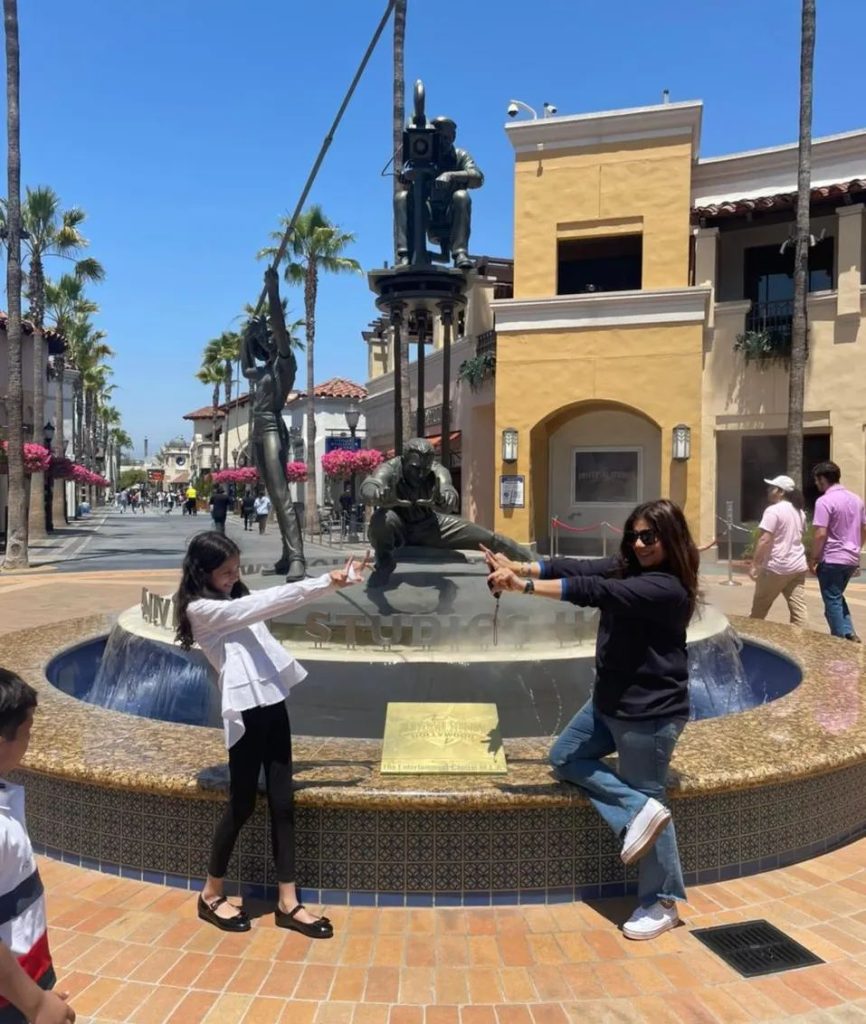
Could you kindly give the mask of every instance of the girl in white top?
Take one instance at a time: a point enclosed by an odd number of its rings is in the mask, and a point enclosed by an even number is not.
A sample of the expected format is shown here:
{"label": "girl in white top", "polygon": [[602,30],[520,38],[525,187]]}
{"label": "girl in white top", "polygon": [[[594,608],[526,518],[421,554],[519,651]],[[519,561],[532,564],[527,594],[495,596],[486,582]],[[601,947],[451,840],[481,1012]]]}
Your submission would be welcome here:
{"label": "girl in white top", "polygon": [[276,924],[315,938],[330,938],[334,931],[327,918],[314,918],[298,901],[295,880],[291,739],[286,699],[291,688],[308,674],[271,634],[264,622],[333,590],[361,581],[362,575],[351,560],[343,570],[335,570],[318,577],[250,593],[239,577],[240,551],[235,543],[218,532],[206,532],[193,537],[186,554],[177,599],[177,639],[186,650],[196,642],[218,674],[226,744],[229,756],[230,796],[214,836],[206,881],[198,902],[199,917],[226,931],[249,931],[250,922],[243,910],[226,901],[223,889],[227,866],[240,829],[255,809],[259,769],[264,767],[279,891]]}
{"label": "girl in white top", "polygon": [[802,497],[791,476],[781,475],[764,481],[768,487],[769,504],[762,517],[750,575],[756,584],[750,618],[764,619],[778,596],[783,595],[788,605],[790,621],[793,625],[803,626],[807,625],[807,609],[805,597],[807,562],[802,540],[806,523]]}

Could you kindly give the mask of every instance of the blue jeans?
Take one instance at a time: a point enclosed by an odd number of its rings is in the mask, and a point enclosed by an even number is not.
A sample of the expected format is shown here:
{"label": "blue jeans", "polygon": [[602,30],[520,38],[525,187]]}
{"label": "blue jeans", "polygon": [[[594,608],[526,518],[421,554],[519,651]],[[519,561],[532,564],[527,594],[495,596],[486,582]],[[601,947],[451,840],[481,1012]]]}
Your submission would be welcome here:
{"label": "blue jeans", "polygon": [[839,637],[849,636],[855,633],[847,603],[844,597],[844,592],[850,580],[858,569],[854,566],[821,562],[816,569],[820,590],[824,605],[824,611],[831,635]]}
{"label": "blue jeans", "polygon": [[[669,763],[678,738],[685,724],[685,719],[662,718],[642,720],[619,719],[603,715],[589,701],[574,717],[553,745],[550,754],[550,761],[558,777],[581,788],[617,837],[621,835],[649,798],[664,799]],[[652,849],[639,860],[638,898],[641,905],[648,906],[660,899],[686,899],[673,821],[663,830]],[[618,772],[600,759],[615,752],[618,756]]]}

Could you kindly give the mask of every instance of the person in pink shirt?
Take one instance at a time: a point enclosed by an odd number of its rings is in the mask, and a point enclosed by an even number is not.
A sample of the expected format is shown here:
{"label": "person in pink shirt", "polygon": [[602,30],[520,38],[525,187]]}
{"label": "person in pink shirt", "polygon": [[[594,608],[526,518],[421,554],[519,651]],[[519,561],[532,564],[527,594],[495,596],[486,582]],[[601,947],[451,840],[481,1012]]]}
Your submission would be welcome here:
{"label": "person in pink shirt", "polygon": [[831,634],[856,643],[862,643],[855,631],[844,593],[849,581],[860,570],[860,552],[866,540],[866,508],[862,499],[842,486],[840,468],[833,461],[818,463],[812,471],[816,486],[821,493],[816,504],[813,521],[814,537],[808,569],[817,575],[824,605],[825,615]]}
{"label": "person in pink shirt", "polygon": [[803,626],[807,625],[807,610],[805,596],[807,561],[802,539],[805,526],[802,496],[791,477],[781,475],[764,481],[768,486],[768,498],[770,503],[764,512],[759,526],[760,534],[755,548],[750,576],[756,583],[750,617],[763,620],[780,594],[784,596],[788,606],[791,625]]}

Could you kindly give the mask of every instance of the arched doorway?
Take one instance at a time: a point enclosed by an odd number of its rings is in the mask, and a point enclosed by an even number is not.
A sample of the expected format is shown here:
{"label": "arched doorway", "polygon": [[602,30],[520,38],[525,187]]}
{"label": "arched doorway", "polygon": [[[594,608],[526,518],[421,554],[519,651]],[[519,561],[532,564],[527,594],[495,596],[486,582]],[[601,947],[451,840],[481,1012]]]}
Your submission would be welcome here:
{"label": "arched doorway", "polygon": [[620,528],[628,512],[639,502],[660,496],[661,488],[662,435],[658,424],[636,410],[617,403],[582,403],[560,411],[546,421],[547,479],[548,529],[536,529],[538,538],[550,533],[549,522],[554,516],[578,532],[560,531],[559,551],[563,554],[601,554],[605,535],[611,551],[617,544],[614,532],[600,525],[606,522]]}

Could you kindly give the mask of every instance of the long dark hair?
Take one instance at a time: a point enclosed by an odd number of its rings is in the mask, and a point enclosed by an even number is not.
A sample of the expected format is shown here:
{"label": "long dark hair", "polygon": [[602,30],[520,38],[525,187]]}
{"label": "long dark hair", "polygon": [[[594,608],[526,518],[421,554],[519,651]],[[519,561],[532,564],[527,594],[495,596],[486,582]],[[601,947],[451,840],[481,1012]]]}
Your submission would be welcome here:
{"label": "long dark hair", "polygon": [[801,490],[795,488],[792,490],[787,492],[783,492],[782,500],[787,500],[798,511],[803,511],[805,507],[805,502],[803,494]]}
{"label": "long dark hair", "polygon": [[[228,559],[240,555],[240,549],[233,541],[215,530],[196,534],[190,541],[183,564],[181,581],[177,592],[175,617],[176,639],[183,649],[189,649],[194,643],[193,633],[187,610],[190,603],[202,597],[215,596],[209,585],[209,575]],[[239,580],[234,586],[229,597],[236,598],[249,594],[249,589]]]}
{"label": "long dark hair", "polygon": [[655,530],[664,547],[667,567],[681,582],[688,595],[689,617],[693,614],[701,598],[698,579],[700,556],[691,534],[685,517],[679,506],[667,499],[659,499],[638,505],[630,514],[625,523],[623,540],[620,547],[621,570],[624,575],[631,575],[641,571],[641,566],[634,552],[634,545],[625,541],[625,534],[633,529],[637,520],[643,519]]}

